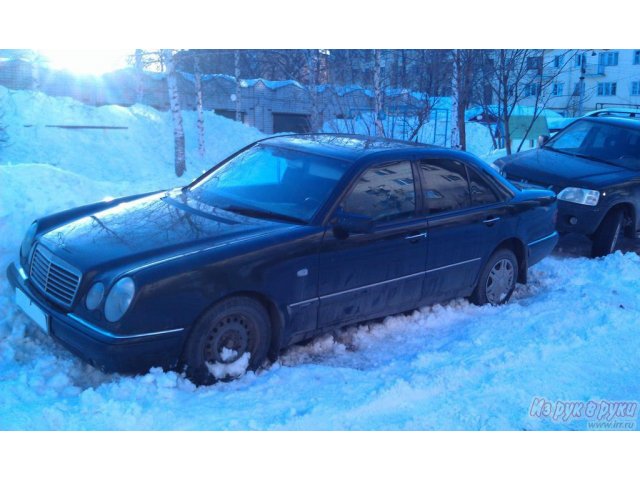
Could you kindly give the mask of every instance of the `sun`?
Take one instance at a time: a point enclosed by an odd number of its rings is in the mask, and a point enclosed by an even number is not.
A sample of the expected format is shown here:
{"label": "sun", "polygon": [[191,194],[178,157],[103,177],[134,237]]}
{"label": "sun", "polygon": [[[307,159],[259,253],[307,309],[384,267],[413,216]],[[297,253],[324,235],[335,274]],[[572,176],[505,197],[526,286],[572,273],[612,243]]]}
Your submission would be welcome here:
{"label": "sun", "polygon": [[105,73],[127,67],[127,58],[133,54],[134,49],[128,50],[38,50],[38,52],[43,58],[51,69],[66,70],[72,73],[87,75],[100,75]]}

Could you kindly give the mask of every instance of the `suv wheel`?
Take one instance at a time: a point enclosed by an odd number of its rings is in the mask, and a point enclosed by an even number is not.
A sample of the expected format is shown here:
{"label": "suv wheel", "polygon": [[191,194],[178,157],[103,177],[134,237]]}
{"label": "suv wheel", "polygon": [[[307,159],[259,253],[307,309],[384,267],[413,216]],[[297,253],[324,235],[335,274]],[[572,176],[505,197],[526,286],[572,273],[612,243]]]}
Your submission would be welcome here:
{"label": "suv wheel", "polygon": [[271,335],[271,328],[268,313],[261,303],[254,299],[246,297],[232,297],[221,302],[209,310],[196,324],[188,339],[183,356],[187,377],[197,384],[210,384],[217,380],[230,380],[241,376],[248,370],[255,370],[263,364],[267,356]]}
{"label": "suv wheel", "polygon": [[487,304],[498,305],[505,303],[509,300],[515,289],[516,283],[518,276],[518,262],[516,256],[511,250],[506,249],[502,249],[495,252],[490,258],[482,270],[478,283],[474,292],[471,297],[472,301],[479,305]]}
{"label": "suv wheel", "polygon": [[594,234],[592,240],[592,250],[591,254],[593,258],[604,256],[614,252],[617,248],[618,243],[623,235],[624,221],[624,212],[618,209],[608,213]]}

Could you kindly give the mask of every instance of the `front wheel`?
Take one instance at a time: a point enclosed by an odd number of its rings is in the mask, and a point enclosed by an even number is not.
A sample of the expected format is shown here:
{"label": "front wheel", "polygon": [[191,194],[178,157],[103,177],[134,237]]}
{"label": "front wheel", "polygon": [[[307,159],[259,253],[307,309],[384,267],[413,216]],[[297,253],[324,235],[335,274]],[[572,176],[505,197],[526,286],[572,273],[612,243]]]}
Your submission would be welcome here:
{"label": "front wheel", "polygon": [[499,305],[505,303],[509,300],[515,289],[516,283],[518,276],[518,262],[516,256],[511,250],[506,249],[502,249],[495,252],[489,259],[482,271],[476,288],[471,298],[473,302],[479,305],[483,305],[488,303],[492,305]]}
{"label": "front wheel", "polygon": [[608,213],[594,234],[592,240],[592,249],[591,256],[594,258],[604,256],[614,252],[617,248],[623,232],[624,218],[624,214],[622,210],[615,210]]}
{"label": "front wheel", "polygon": [[197,384],[210,384],[217,380],[228,380],[239,377],[248,370],[255,370],[263,364],[269,350],[271,331],[268,313],[261,303],[250,297],[234,297],[222,301],[207,312],[195,325],[188,339],[183,356],[187,377]]}

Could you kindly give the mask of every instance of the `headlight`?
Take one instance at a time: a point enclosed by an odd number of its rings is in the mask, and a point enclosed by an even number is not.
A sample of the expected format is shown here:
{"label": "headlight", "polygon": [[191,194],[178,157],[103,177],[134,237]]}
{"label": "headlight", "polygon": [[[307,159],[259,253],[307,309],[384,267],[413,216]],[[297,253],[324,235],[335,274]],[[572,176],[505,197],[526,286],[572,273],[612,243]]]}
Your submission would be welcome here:
{"label": "headlight", "polygon": [[106,319],[111,322],[116,322],[123,316],[132,302],[135,292],[135,285],[133,281],[130,277],[124,277],[117,282],[110,290],[106,298],[104,309]]}
{"label": "headlight", "polygon": [[596,206],[599,200],[600,195],[600,191],[579,188],[569,187],[564,189],[558,194],[557,198],[564,201],[591,206]]}
{"label": "headlight", "polygon": [[21,257],[27,257],[33,243],[37,230],[37,222],[33,222],[27,231],[21,245],[20,251]]}
{"label": "headlight", "polygon": [[100,282],[98,282],[93,284],[93,285],[87,294],[85,303],[87,308],[90,310],[96,309],[100,304],[103,298],[105,289],[103,284]]}

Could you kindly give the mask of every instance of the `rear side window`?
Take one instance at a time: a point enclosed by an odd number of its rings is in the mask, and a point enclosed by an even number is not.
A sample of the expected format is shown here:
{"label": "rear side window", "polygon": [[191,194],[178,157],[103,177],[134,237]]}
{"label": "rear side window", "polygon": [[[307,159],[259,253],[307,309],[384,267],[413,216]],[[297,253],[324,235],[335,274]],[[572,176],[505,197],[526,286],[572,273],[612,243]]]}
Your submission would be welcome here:
{"label": "rear side window", "polygon": [[342,203],[342,207],[345,212],[367,216],[381,222],[414,217],[416,203],[414,181],[411,165],[409,161],[401,161],[378,166],[368,169],[358,179],[355,186]]}
{"label": "rear side window", "polygon": [[484,178],[476,171],[472,168],[467,168],[471,193],[472,204],[475,206],[482,205],[491,204],[499,202],[499,198]]}
{"label": "rear side window", "polygon": [[420,166],[422,177],[425,200],[429,213],[440,213],[467,208],[471,206],[471,200],[465,165],[461,162],[455,160],[443,159],[430,159],[420,161]]}

